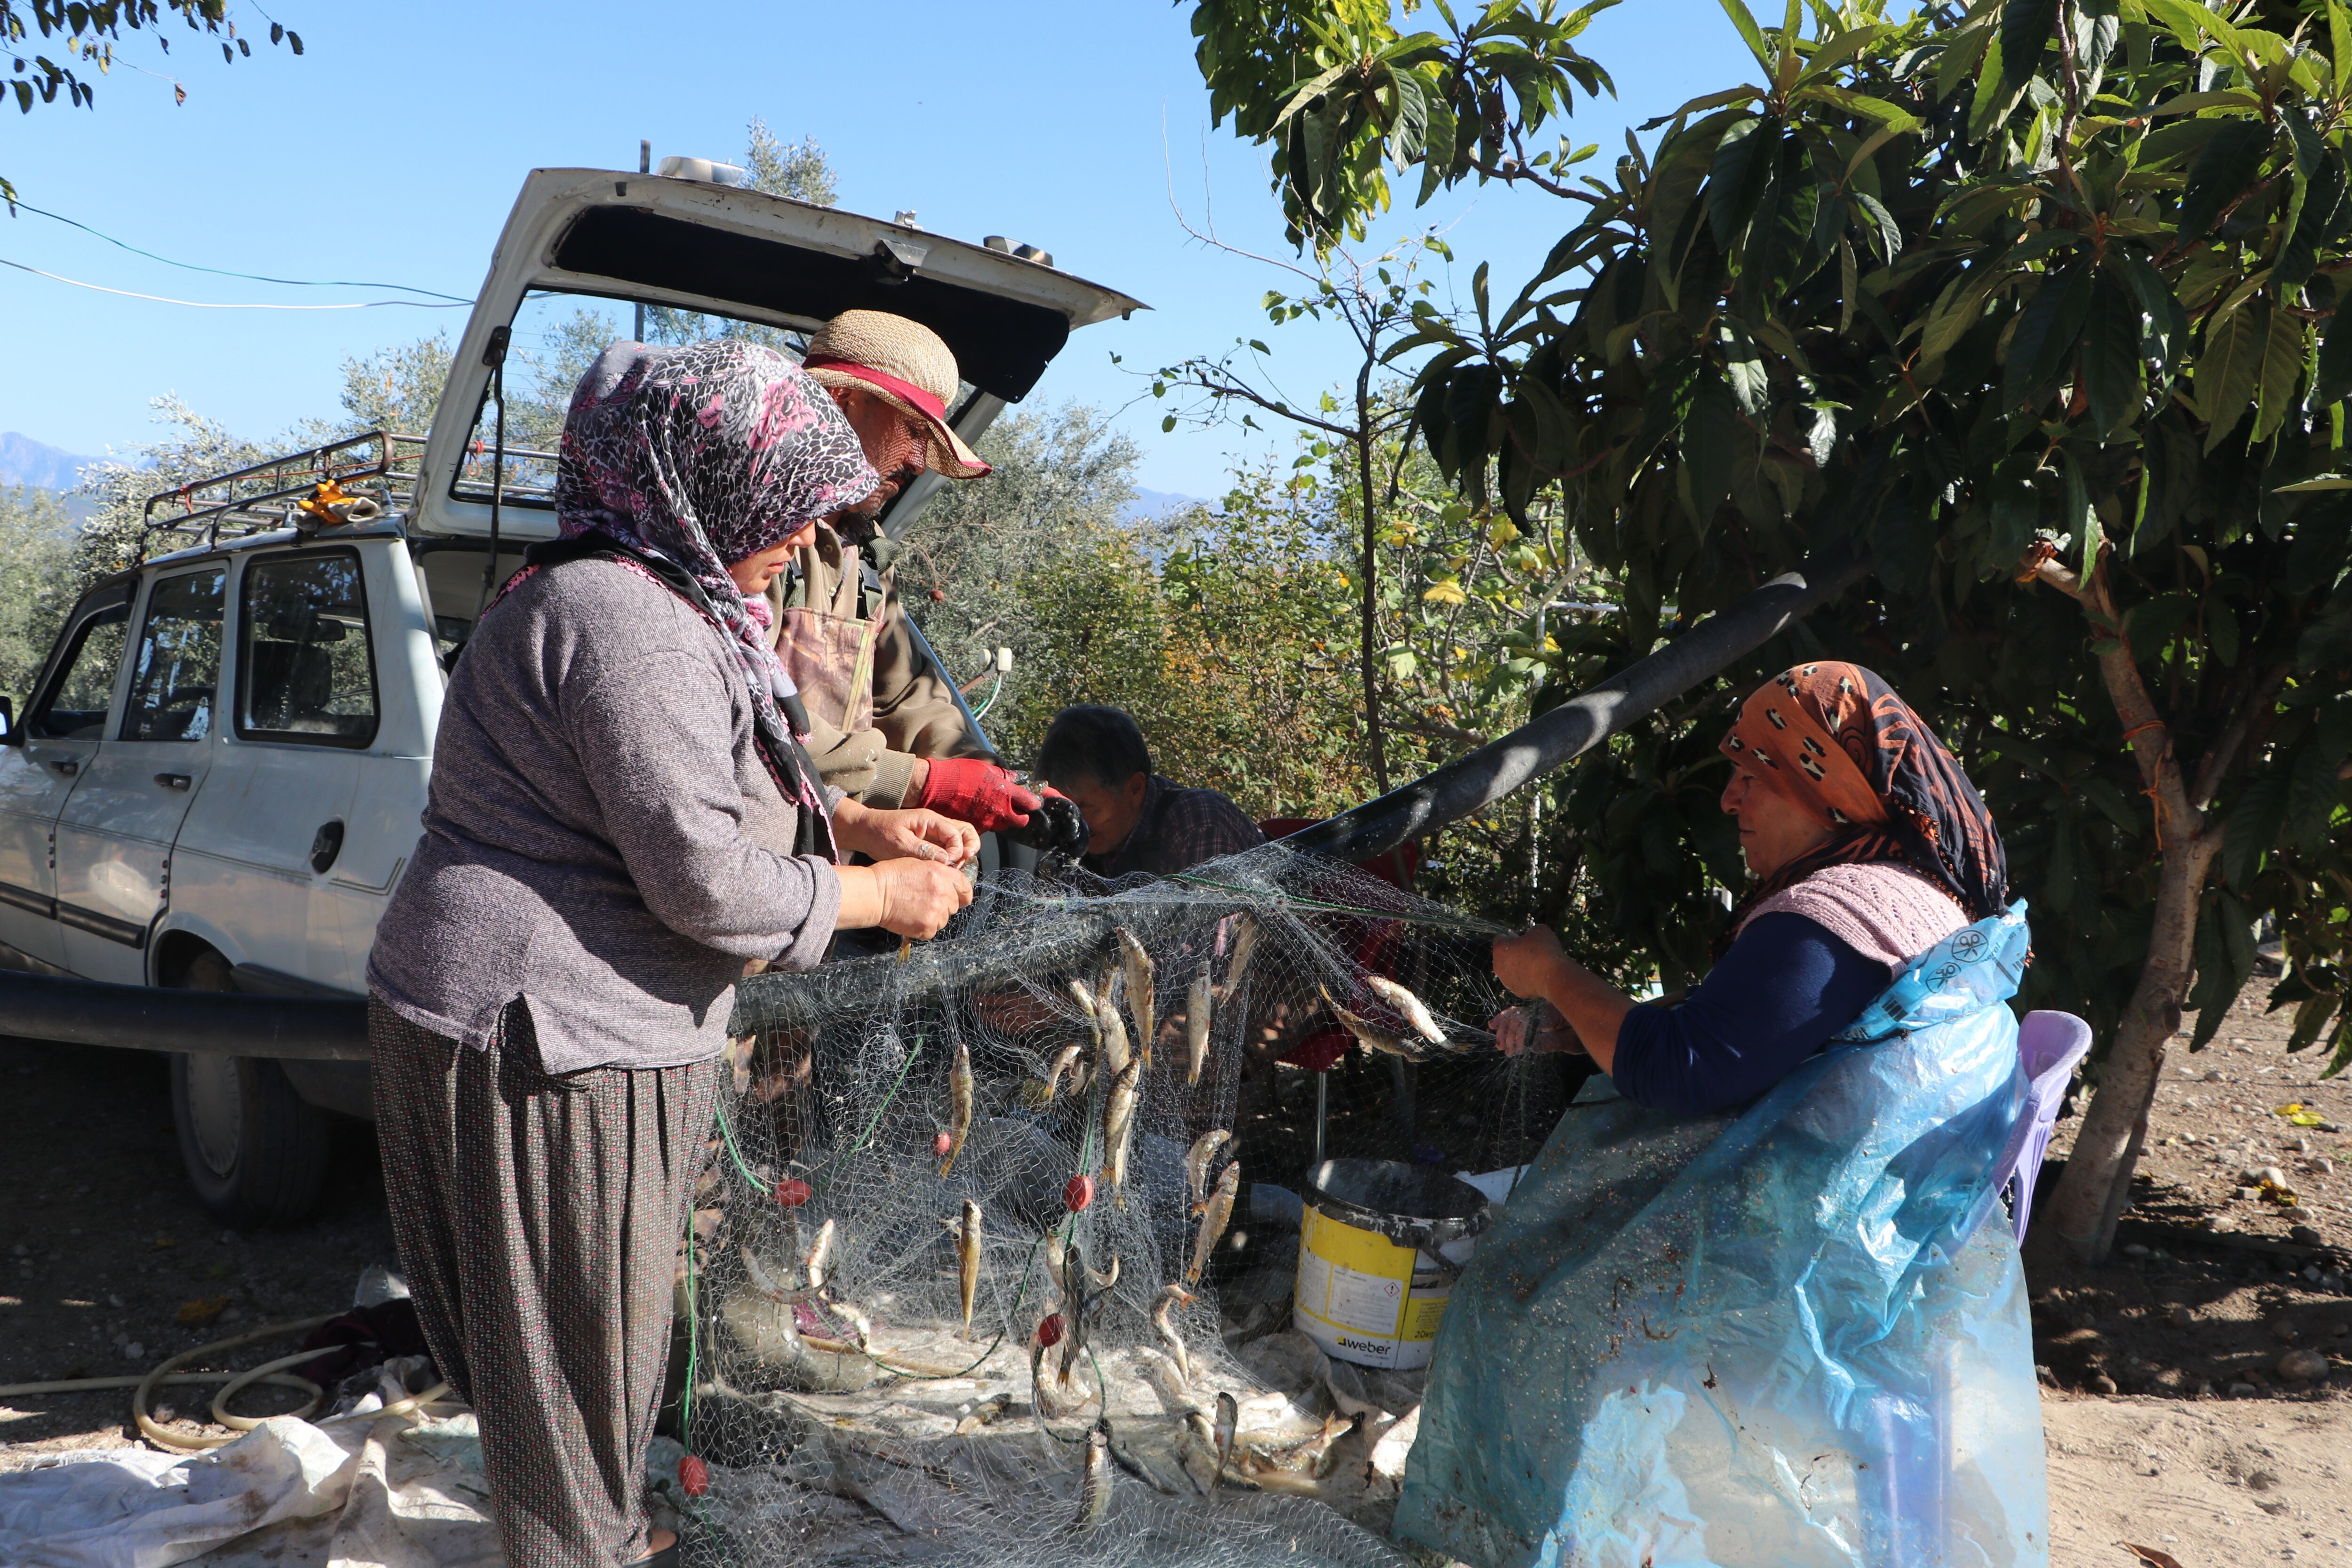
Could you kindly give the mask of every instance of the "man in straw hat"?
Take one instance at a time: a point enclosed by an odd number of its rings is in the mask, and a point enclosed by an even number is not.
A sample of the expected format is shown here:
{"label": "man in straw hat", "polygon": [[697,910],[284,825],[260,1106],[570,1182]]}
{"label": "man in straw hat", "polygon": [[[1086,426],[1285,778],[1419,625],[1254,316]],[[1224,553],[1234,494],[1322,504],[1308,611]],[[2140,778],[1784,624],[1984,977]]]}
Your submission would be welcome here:
{"label": "man in straw hat", "polygon": [[806,743],[824,781],[877,808],[926,806],[990,831],[1016,831],[1027,841],[1073,851],[1083,846],[1076,811],[1048,806],[1002,763],[967,720],[953,686],[919,644],[900,604],[891,567],[898,548],[874,523],[884,506],[927,469],[954,479],[977,479],[992,469],[946,422],[960,386],[955,356],[935,332],[912,320],[877,310],[851,310],[831,320],[811,341],[803,363],[808,374],[830,390],[883,482],[857,506],[832,519],[769,585],[777,649],[802,694],[813,729]]}

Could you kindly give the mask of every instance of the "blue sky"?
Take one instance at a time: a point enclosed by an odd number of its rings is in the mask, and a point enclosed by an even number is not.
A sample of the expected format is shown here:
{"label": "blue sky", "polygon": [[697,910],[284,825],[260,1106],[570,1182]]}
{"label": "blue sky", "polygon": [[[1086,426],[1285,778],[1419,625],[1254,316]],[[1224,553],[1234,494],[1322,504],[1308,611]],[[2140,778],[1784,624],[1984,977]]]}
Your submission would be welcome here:
{"label": "blue sky", "polygon": [[[1303,322],[1269,333],[1257,301],[1282,276],[1191,241],[1171,211],[1170,194],[1232,244],[1286,257],[1262,151],[1210,126],[1183,7],[1150,0],[695,7],[605,2],[362,5],[278,0],[271,12],[303,34],[306,56],[262,47],[230,68],[190,37],[163,61],[142,37],[122,58],[176,75],[190,97],[175,109],[168,83],[117,64],[92,112],[49,105],[0,117],[0,165],[26,200],[178,259],[288,278],[381,279],[470,296],[525,170],[548,164],[633,168],[640,136],[667,153],[739,159],[753,114],[788,140],[814,134],[835,163],[844,206],[884,216],[911,207],[925,228],[970,239],[994,232],[1045,246],[1062,267],[1146,300],[1153,311],[1079,332],[1030,400],[1122,406],[1145,390],[1130,371],[1266,336],[1287,389],[1307,393],[1349,374],[1337,331]],[[461,310],[218,311],[123,300],[0,268],[0,426],[79,453],[122,447],[152,433],[148,399],[169,390],[244,434],[264,436],[334,405],[340,360],[462,322]],[[1716,0],[1625,0],[1586,36],[1621,94],[1580,111],[1571,133],[1612,153],[1628,126],[1753,73]],[[0,258],[112,287],[190,300],[312,304],[381,294],[276,288],[163,267],[36,216],[0,216]],[[1390,237],[1442,224],[1466,269],[1484,258],[1507,296],[1572,219],[1570,205],[1533,191],[1465,188],[1392,216]],[[1213,496],[1231,463],[1277,449],[1234,429],[1162,435],[1149,396],[1119,419],[1145,449],[1140,482],[1156,489]],[[267,31],[252,5],[230,0],[241,30]]]}

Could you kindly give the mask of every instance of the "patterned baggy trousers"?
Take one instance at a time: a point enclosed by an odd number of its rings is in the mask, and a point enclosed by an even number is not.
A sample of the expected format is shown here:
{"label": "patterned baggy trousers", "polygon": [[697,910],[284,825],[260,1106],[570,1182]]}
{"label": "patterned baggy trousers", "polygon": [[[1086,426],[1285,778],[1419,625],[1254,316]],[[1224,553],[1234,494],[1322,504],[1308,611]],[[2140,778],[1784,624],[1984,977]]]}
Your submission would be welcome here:
{"label": "patterned baggy trousers", "polygon": [[645,1556],[649,1531],[643,1467],[667,1365],[677,1253],[724,1069],[719,1060],[656,1069],[593,1068],[556,1079],[541,1070],[529,1009],[518,999],[487,1048],[477,1050],[414,1025],[373,998],[369,1006],[374,1102],[391,1221],[421,1324],[441,1373],[475,1409],[494,1512],[510,1568],[597,1568]]}

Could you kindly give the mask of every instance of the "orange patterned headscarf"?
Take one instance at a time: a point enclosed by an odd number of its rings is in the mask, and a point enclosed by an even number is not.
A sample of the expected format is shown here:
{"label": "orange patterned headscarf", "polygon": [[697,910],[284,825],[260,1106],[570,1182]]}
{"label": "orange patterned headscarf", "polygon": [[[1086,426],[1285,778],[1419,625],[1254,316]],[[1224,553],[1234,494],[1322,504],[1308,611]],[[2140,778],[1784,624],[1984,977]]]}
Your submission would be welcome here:
{"label": "orange patterned headscarf", "polygon": [[1853,663],[1821,662],[1790,668],[1748,698],[1720,748],[1738,765],[1836,833],[1830,843],[1781,868],[1747,897],[1743,908],[1831,864],[1889,860],[1909,865],[1946,887],[1976,921],[2005,909],[2008,896],[2005,853],[1983,800],[1958,763],[1915,711],[1874,673]]}

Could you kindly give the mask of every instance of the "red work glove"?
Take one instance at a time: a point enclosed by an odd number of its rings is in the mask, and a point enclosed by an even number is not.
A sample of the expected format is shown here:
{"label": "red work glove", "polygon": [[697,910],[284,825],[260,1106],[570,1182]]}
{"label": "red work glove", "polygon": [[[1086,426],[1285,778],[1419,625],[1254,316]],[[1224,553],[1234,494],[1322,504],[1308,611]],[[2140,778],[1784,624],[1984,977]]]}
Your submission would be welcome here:
{"label": "red work glove", "polygon": [[971,824],[984,834],[1028,825],[1031,814],[1043,804],[1040,795],[1020,785],[1014,773],[978,758],[929,758],[927,777],[918,805]]}

